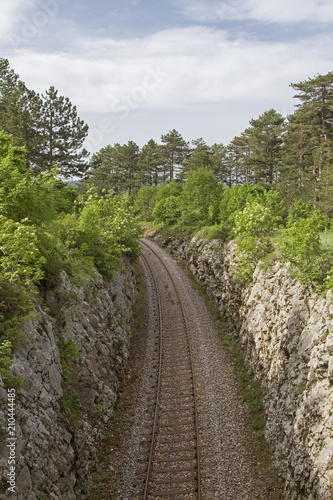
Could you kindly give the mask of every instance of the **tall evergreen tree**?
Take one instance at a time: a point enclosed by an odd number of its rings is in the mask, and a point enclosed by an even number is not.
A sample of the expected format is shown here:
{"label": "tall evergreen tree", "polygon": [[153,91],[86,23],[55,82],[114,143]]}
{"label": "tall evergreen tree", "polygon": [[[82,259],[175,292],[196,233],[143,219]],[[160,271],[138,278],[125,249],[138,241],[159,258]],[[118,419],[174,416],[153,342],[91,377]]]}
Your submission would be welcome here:
{"label": "tall evergreen tree", "polygon": [[161,140],[164,145],[163,149],[164,155],[164,173],[166,178],[166,172],[168,172],[170,181],[174,178],[175,172],[181,170],[189,154],[189,145],[183,138],[179,132],[174,129],[165,134],[161,136]]}
{"label": "tall evergreen tree", "polygon": [[77,176],[82,177],[87,168],[87,158],[89,154],[83,147],[83,143],[88,133],[88,126],[78,117],[76,106],[73,106],[69,99],[62,96],[58,96],[58,92],[52,85],[49,90],[42,97],[42,104],[40,118],[38,125],[38,134],[43,139],[40,145],[40,151],[38,156],[35,161],[37,170],[41,172],[47,171],[56,166],[63,177]]}
{"label": "tall evergreen tree", "polygon": [[82,176],[87,167],[86,161],[88,153],[83,147],[83,143],[88,131],[88,127],[77,115],[76,107],[71,104],[68,98],[58,96],[58,92],[54,87],[50,87],[45,96],[41,96],[34,91],[29,90],[10,67],[7,59],[0,58],[0,128],[14,136],[14,145],[25,146],[27,153],[26,157],[27,165],[37,174],[47,171],[56,166],[63,177]]}
{"label": "tall evergreen tree", "polygon": [[124,145],[117,149],[116,154],[116,164],[117,168],[123,171],[123,190],[131,192],[134,189],[139,186],[140,182],[139,177],[138,167],[139,147],[134,141],[128,141],[128,143]]}
{"label": "tall evergreen tree", "polygon": [[[290,199],[300,197],[313,203],[314,207],[321,208],[326,202],[326,193],[332,193],[333,162],[332,158],[333,138],[333,71],[325,75],[321,75],[296,84],[291,84],[292,88],[298,92],[294,97],[300,100],[295,113],[288,117],[287,133],[285,138],[284,157],[284,168],[281,179]],[[328,207],[324,211],[329,217]]]}
{"label": "tall evergreen tree", "polygon": [[226,166],[226,147],[221,143],[214,143],[211,148],[212,152],[212,165],[213,171],[217,179],[217,180],[222,181],[224,180],[224,173]]}
{"label": "tall evergreen tree", "polygon": [[196,170],[201,167],[205,167],[208,168],[213,169],[213,159],[212,157],[213,153],[212,148],[207,145],[203,138],[198,138],[200,139],[192,140],[192,144],[195,146],[190,153],[190,155],[184,166],[183,172],[183,176],[187,177],[190,172]]}
{"label": "tall evergreen tree", "polygon": [[90,167],[85,179],[82,184],[83,189],[92,184],[97,187],[101,193],[104,188],[108,191],[114,191],[115,193],[131,191],[140,185],[138,165],[139,147],[135,142],[129,141],[127,144],[121,145],[117,143],[112,146],[108,145],[92,156],[89,167]]}
{"label": "tall evergreen tree", "polygon": [[256,183],[260,182],[266,186],[271,186],[278,181],[281,159],[281,149],[283,141],[282,136],[284,129],[285,120],[280,113],[277,113],[273,108],[264,113],[257,119],[250,120],[250,127],[245,131],[251,155],[250,160],[253,172],[254,180]]}
{"label": "tall evergreen tree", "polygon": [[110,191],[114,190],[115,186],[118,186],[120,181],[118,172],[115,166],[115,147],[108,145],[98,152],[93,154],[90,160],[89,169],[86,176],[80,184],[80,188],[84,191],[92,185],[96,187],[100,194],[103,190]]}
{"label": "tall evergreen tree", "polygon": [[139,174],[141,178],[141,184],[146,185],[157,185],[160,180],[164,180],[161,176],[163,160],[161,146],[156,143],[152,138],[147,144],[143,146],[138,159]]}
{"label": "tall evergreen tree", "polygon": [[252,172],[250,164],[250,159],[251,153],[248,138],[244,132],[239,136],[237,136],[231,141],[227,147],[227,155],[223,179],[226,185],[229,187],[234,184],[238,185],[250,182]]}
{"label": "tall evergreen tree", "polygon": [[37,150],[37,138],[36,123],[38,116],[34,111],[36,108],[36,102],[38,102],[38,97],[36,93],[29,90],[10,67],[8,59],[0,58],[0,129],[13,136],[13,144],[20,146],[25,146],[27,151],[26,159],[28,164],[32,162],[34,151]]}

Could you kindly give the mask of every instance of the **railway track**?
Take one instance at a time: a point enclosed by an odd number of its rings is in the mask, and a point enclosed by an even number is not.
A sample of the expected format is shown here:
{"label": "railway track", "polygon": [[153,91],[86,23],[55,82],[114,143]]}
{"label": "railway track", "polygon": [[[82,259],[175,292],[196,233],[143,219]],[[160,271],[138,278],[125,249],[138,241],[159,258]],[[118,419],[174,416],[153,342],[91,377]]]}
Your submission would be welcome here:
{"label": "railway track", "polygon": [[[201,500],[200,467],[200,450],[196,388],[196,383],[193,368],[191,343],[186,319],[183,309],[180,293],[175,282],[163,261],[150,245],[147,240],[143,240],[141,260],[154,295],[155,350],[154,359],[155,372],[152,379],[151,391],[148,396],[147,421],[146,425],[147,433],[143,440],[137,465],[137,480],[133,486],[133,499],[146,499]],[[154,276],[158,271],[158,281]]]}

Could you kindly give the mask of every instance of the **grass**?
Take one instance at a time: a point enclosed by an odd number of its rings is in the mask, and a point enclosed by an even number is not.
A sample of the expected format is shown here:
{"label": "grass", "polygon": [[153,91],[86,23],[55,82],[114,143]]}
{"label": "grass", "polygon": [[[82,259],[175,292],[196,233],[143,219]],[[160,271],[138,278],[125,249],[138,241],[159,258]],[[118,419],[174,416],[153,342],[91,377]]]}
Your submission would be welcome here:
{"label": "grass", "polygon": [[148,221],[142,221],[141,224],[144,230],[146,236],[150,236],[157,232],[163,238],[168,238],[169,236],[175,239],[186,240],[184,239],[191,238],[197,234],[201,226],[195,225],[191,226],[189,225],[185,226],[181,226],[177,224],[173,226],[162,225],[154,222]]}
{"label": "grass", "polygon": [[300,396],[305,390],[307,385],[307,381],[303,381],[305,382],[300,383],[297,388],[297,392]]}
{"label": "grass", "polygon": [[320,239],[324,249],[332,249],[333,247],[333,231],[325,231],[321,233],[320,234]]}
{"label": "grass", "polygon": [[[254,373],[247,368],[236,339],[229,335],[228,336],[225,331],[221,333],[221,338],[223,343],[227,348],[227,349],[232,356],[235,363],[235,368],[239,377],[239,386],[242,392],[244,401],[248,404],[250,410],[251,422],[252,428],[256,431],[260,431],[265,425],[265,418],[264,409],[262,405],[262,391],[259,383],[254,378]],[[263,435],[260,432],[260,437]]]}

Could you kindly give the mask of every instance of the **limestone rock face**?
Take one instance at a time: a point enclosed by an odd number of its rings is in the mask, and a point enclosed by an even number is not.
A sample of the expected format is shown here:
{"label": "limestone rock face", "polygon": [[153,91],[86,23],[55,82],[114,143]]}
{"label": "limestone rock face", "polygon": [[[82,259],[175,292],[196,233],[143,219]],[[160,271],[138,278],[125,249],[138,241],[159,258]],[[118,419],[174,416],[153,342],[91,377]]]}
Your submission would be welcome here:
{"label": "limestone rock face", "polygon": [[[23,388],[16,393],[16,496],[8,492],[7,407],[7,391],[0,387],[0,497],[21,500],[37,500],[41,493],[47,494],[49,499],[83,499],[96,463],[97,456],[102,437],[113,415],[119,384],[128,360],[132,314],[137,292],[134,273],[130,263],[125,261],[122,270],[116,273],[112,281],[106,282],[99,276],[80,287],[72,284],[63,271],[58,287],[47,293],[46,301],[50,312],[45,313],[41,306],[37,306],[37,315],[26,324],[26,342],[16,357],[16,361],[12,368],[12,374],[24,376]],[[71,389],[79,403],[81,417],[76,419],[71,416],[64,386],[67,369],[71,370],[70,381],[73,385]],[[76,346],[78,351],[71,357],[59,351],[59,339],[71,346]]]}
{"label": "limestone rock face", "polygon": [[262,384],[267,421],[265,434],[274,451],[274,460],[286,481],[286,498],[294,500],[328,500],[333,498],[333,294],[331,290],[322,296],[311,294],[309,290],[291,277],[288,265],[277,263],[265,273],[257,267],[251,284],[244,289],[235,283],[232,268],[235,246],[233,242],[225,245],[217,240],[209,242],[193,238],[191,242],[182,242],[170,239],[164,244],[172,254],[186,262],[192,272],[202,283],[218,304],[221,314],[229,319],[231,334],[238,338],[246,361]]}

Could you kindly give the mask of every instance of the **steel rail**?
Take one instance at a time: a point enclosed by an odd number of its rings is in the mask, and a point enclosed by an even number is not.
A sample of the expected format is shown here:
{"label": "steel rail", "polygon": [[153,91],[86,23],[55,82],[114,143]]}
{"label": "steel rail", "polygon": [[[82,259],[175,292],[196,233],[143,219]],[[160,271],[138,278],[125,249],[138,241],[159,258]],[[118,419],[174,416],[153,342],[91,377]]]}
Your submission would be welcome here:
{"label": "steel rail", "polygon": [[[193,358],[192,353],[193,353],[188,326],[179,292],[175,282],[169,270],[157,252],[145,241],[141,239],[141,243],[147,247],[158,259],[162,264],[169,276],[176,293],[180,307],[189,348],[189,358],[192,378],[194,407],[196,443],[196,451],[197,495],[197,500],[201,500],[201,488],[200,465],[200,449],[199,432],[196,389],[196,383],[193,366]],[[147,469],[147,474],[145,492],[144,500],[147,500],[148,490],[148,486],[150,479],[154,444],[152,439],[150,456],[149,467],[149,478]],[[159,293],[158,292],[155,278],[153,277],[153,281],[156,288],[159,303],[159,307],[161,306]],[[160,358],[160,369],[159,373],[161,374],[162,360],[162,345],[161,343]],[[156,430],[156,426],[158,410],[155,410],[154,434]],[[143,253],[141,253],[150,270],[151,274],[153,275],[152,269]],[[160,329],[161,340],[162,338],[162,330]],[[160,374],[159,377],[159,383],[158,387],[160,387]],[[157,401],[156,406],[157,408]]]}
{"label": "steel rail", "polygon": [[163,322],[161,301],[160,296],[155,278],[153,272],[149,263],[145,256],[142,253],[141,255],[147,266],[151,275],[152,280],[156,294],[158,307],[159,325],[160,350],[159,359],[158,380],[156,398],[153,427],[150,450],[147,469],[145,483],[144,493],[143,500],[147,500],[149,492],[149,484],[151,475],[151,471],[153,462],[153,457],[155,441],[155,437],[158,418],[159,403],[161,380],[162,368],[163,326]]}

